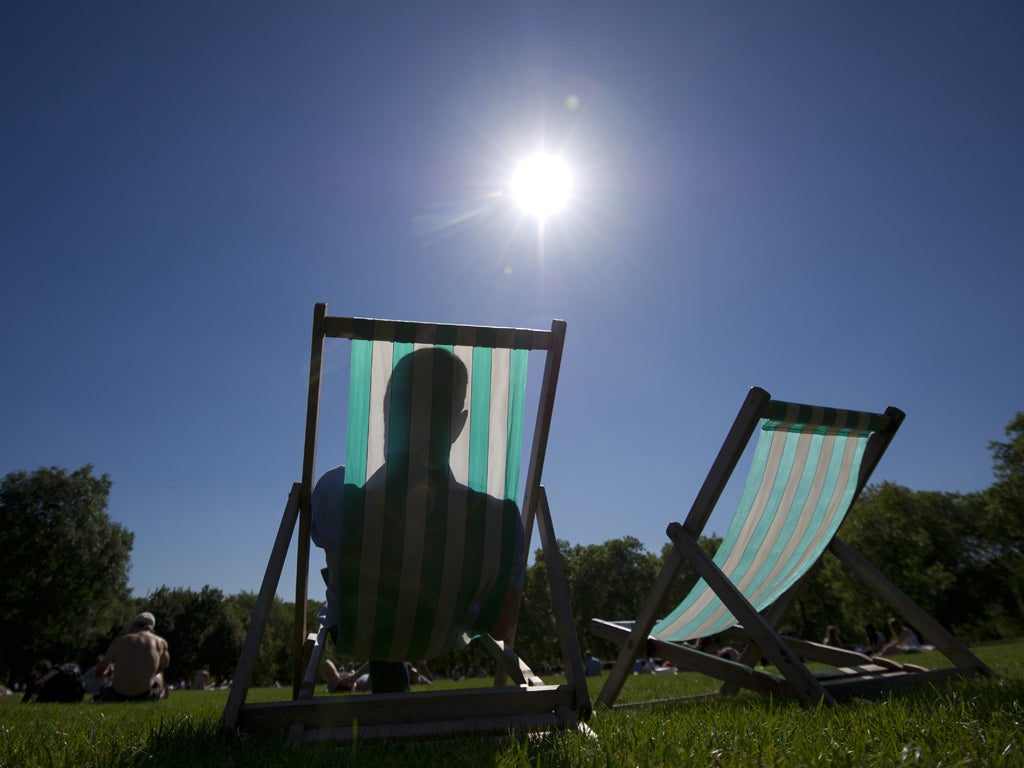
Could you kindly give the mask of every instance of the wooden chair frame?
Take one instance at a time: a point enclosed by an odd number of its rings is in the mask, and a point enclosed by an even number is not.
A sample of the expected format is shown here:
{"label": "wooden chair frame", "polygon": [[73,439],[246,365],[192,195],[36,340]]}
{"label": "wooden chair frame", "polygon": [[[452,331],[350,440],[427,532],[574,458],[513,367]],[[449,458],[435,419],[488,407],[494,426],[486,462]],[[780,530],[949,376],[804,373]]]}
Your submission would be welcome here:
{"label": "wooden chair frame", "polygon": [[[772,694],[794,696],[808,702],[833,703],[836,699],[867,695],[881,690],[920,685],[963,674],[991,674],[990,670],[948,631],[837,536],[832,539],[828,549],[863,582],[899,613],[953,662],[954,668],[933,670],[781,636],[775,629],[785,616],[804,580],[797,583],[760,614],[697,543],[711,514],[759,422],[768,413],[772,398],[767,391],[755,387],[750,390],[684,523],[671,523],[666,531],[673,544],[646,601],[630,629],[617,622],[592,620],[593,633],[623,645],[598,698],[599,703],[612,708],[640,653],[671,659],[675,664],[723,680],[722,693],[731,693],[741,687]],[[679,643],[664,642],[650,636],[662,600],[684,561],[688,561],[739,621],[737,629],[749,642],[739,661],[723,659]],[[874,433],[868,440],[850,507],[855,503],[904,418],[903,411],[890,407],[884,412],[890,419],[888,428]],[[832,665],[836,668],[812,674],[803,659]],[[764,656],[777,668],[778,674],[757,669],[754,664]]]}
{"label": "wooden chair frame", "polygon": [[[222,720],[222,727],[228,731],[269,727],[288,729],[293,740],[436,736],[475,731],[537,730],[558,727],[583,727],[591,707],[565,579],[545,491],[541,481],[566,328],[564,321],[554,320],[550,330],[465,326],[328,316],[326,303],[317,303],[314,310],[303,463],[300,481],[292,486],[267,567]],[[313,685],[323,643],[323,632],[310,635],[306,622],[312,515],[311,500],[314,478],[325,338],[336,338],[457,344],[471,331],[476,345],[545,351],[546,355],[522,509],[527,552],[536,520],[551,592],[566,681],[565,685],[544,685],[512,650],[515,628],[506,639],[483,638],[484,644],[499,662],[494,688],[444,692],[313,697]],[[292,702],[259,704],[245,702],[269,614],[297,523],[298,528],[294,617]],[[516,685],[504,686],[506,676]]]}

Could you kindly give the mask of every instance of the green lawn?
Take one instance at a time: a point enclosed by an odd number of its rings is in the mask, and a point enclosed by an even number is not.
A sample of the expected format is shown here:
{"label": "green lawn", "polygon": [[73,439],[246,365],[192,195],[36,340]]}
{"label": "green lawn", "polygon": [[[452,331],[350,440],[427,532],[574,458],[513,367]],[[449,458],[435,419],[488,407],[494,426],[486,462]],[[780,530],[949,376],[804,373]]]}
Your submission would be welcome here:
{"label": "green lawn", "polygon": [[[998,678],[961,681],[941,689],[817,709],[748,694],[681,704],[596,713],[589,723],[597,739],[566,732],[543,738],[506,740],[471,738],[434,742],[289,747],[280,735],[224,737],[216,725],[226,699],[225,692],[177,692],[160,704],[21,705],[17,697],[0,698],[0,766],[256,766],[421,765],[447,768],[464,765],[525,766],[668,766],[684,764],[726,766],[827,764],[845,766],[895,766],[1024,765],[1024,643],[1024,639],[974,649],[997,672]],[[652,699],[709,689],[693,675],[633,677],[621,700]],[[249,700],[287,697],[284,689],[255,689]],[[934,657],[924,653],[914,661],[933,663]],[[602,680],[589,680],[595,698]]]}

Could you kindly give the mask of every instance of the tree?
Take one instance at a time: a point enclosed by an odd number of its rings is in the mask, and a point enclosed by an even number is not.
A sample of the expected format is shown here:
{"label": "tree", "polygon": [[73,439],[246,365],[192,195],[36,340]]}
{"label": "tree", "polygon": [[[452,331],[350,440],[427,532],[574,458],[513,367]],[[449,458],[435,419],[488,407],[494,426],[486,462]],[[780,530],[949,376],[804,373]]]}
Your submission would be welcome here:
{"label": "tree", "polygon": [[570,593],[571,606],[581,646],[593,649],[597,655],[613,655],[617,650],[613,643],[594,637],[590,629],[590,618],[617,620],[635,618],[658,573],[659,565],[658,557],[647,551],[639,540],[631,535],[599,544],[563,548],[562,556]]}
{"label": "tree", "polygon": [[[543,551],[539,548],[535,553],[534,563],[526,569],[525,582],[515,635],[515,646],[518,653],[536,668],[560,659],[558,640],[545,563],[543,559]],[[568,546],[567,542],[559,541],[560,546]]]}
{"label": "tree", "polygon": [[[251,680],[254,685],[265,686],[277,683],[286,685],[290,682],[292,673],[292,644],[294,640],[294,603],[283,601],[275,596],[270,609]],[[252,592],[242,592],[227,599],[228,609],[240,627],[247,633],[257,602],[257,594]],[[226,676],[233,676],[238,659],[236,658]],[[316,621],[309,621],[306,626],[317,627]]]}
{"label": "tree", "polygon": [[[890,482],[866,489],[841,528],[839,535],[931,614],[943,622],[944,597],[955,580],[958,566],[957,495],[934,492],[917,492]],[[892,610],[829,555],[813,568],[784,626],[799,636],[820,639],[829,623],[837,625],[845,638],[859,637],[864,622],[883,627]]]}
{"label": "tree", "polygon": [[169,682],[191,681],[196,671],[205,665],[209,666],[212,678],[223,680],[233,676],[244,638],[244,629],[235,610],[219,589],[205,586],[200,591],[162,586],[145,598],[135,601],[134,611],[146,610],[155,614],[157,621],[156,632],[168,641],[172,661],[165,674]]}
{"label": "tree", "polygon": [[[888,482],[867,489],[844,523],[840,535],[936,619],[966,641],[1016,635],[1024,628],[1019,523],[1009,518],[987,492],[966,495],[928,491],[914,491]],[[828,623],[838,624],[844,637],[858,637],[865,621],[881,627],[892,610],[832,558],[826,557],[812,572],[787,620],[787,627],[806,638],[821,634]]]}
{"label": "tree", "polygon": [[25,679],[32,664],[43,656],[56,661],[79,660],[71,656],[99,646],[123,620],[120,614],[129,597],[127,582],[133,534],[109,518],[105,511],[112,482],[107,475],[95,477],[89,464],[69,474],[65,469],[56,467],[8,473],[0,485],[0,528],[4,533],[5,554],[0,560],[0,583],[4,584],[0,612],[0,673]]}
{"label": "tree", "polygon": [[[996,531],[1007,555],[1016,559],[1018,566],[1024,554],[1024,412],[1019,412],[1005,429],[1005,433],[1010,439],[1006,442],[992,441],[989,446],[993,453],[993,466],[996,482],[987,490],[988,518],[985,525]],[[1018,568],[1017,574],[1024,573]]]}
{"label": "tree", "polygon": [[1010,438],[1007,442],[993,441],[988,446],[993,453],[994,471],[998,482],[1011,484],[1020,494],[1024,495],[1024,412],[1018,412],[1014,418],[1003,431]]}
{"label": "tree", "polygon": [[1001,591],[999,623],[1009,623],[1009,627],[1000,627],[999,634],[1005,636],[1018,632],[1024,625],[1024,412],[1018,412],[1005,429],[1008,442],[992,441],[989,446],[993,453],[993,465],[996,482],[984,492],[981,523],[985,530],[990,531],[992,541],[987,553],[998,562]]}

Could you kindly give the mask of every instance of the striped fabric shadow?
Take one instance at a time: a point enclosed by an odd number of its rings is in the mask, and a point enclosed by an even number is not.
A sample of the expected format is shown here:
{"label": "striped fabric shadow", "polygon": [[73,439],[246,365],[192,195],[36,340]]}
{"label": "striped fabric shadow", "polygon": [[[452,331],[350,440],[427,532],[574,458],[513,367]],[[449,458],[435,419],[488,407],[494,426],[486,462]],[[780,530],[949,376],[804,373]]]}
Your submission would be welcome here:
{"label": "striped fabric shadow", "polygon": [[[760,420],[759,438],[738,508],[713,562],[759,612],[771,605],[816,563],[842,524],[856,493],[867,441],[875,431],[887,428],[891,419],[883,415],[771,401],[772,411]],[[735,625],[738,621],[702,578],[674,611],[655,625],[651,633],[656,639],[676,643],[715,635]]]}
{"label": "striped fabric shadow", "polygon": [[[465,635],[487,632],[497,619],[508,586],[518,542],[523,538],[518,496],[528,350],[474,346],[471,338],[464,344],[437,345],[375,340],[352,341],[343,521],[340,548],[338,651],[354,657],[396,661],[434,657],[463,643]],[[416,457],[429,457],[429,474],[426,479]]]}

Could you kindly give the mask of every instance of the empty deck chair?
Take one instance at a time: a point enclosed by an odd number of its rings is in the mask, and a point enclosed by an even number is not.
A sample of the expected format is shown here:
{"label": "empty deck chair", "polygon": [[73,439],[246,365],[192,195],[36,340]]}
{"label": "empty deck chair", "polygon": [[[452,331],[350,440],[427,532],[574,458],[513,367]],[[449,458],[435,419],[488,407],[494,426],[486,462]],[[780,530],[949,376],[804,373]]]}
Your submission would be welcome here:
{"label": "empty deck chair", "polygon": [[[679,665],[723,680],[722,692],[729,693],[740,687],[816,702],[867,694],[884,689],[939,680],[953,674],[990,673],[986,666],[937,622],[835,535],[905,416],[894,407],[881,414],[809,406],[772,400],[766,391],[754,387],[747,398],[684,524],[670,523],[667,533],[674,544],[641,612],[633,624],[596,619],[591,623],[594,633],[624,645],[597,701],[612,707],[639,653],[669,658]],[[953,667],[933,671],[819,644],[781,636],[776,630],[809,571],[827,549],[953,661]],[[738,508],[714,558],[699,546],[698,539],[746,445],[756,430],[759,438]],[[656,622],[659,605],[684,560],[691,562],[701,579],[671,614]],[[744,636],[749,644],[738,662],[704,653],[686,644],[727,631]],[[769,672],[754,665],[765,656],[779,672]],[[812,674],[804,660],[821,662],[829,666]]]}
{"label": "empty deck chair", "polygon": [[[550,331],[444,325],[331,317],[322,303],[315,308],[302,480],[293,487],[221,723],[227,729],[286,728],[294,740],[435,736],[476,731],[534,730],[578,726],[589,716],[590,703],[546,496],[540,482],[566,324],[555,320]],[[385,661],[429,659],[478,637],[499,663],[495,687],[459,691],[313,696],[315,677],[328,628],[308,636],[305,615],[309,568],[313,491],[325,338],[351,339],[343,513],[336,542],[319,530],[331,566],[336,650],[348,656]],[[513,622],[503,638],[486,633],[510,606],[508,587],[517,548],[528,550],[533,521],[537,521],[551,588],[567,682],[546,686],[512,650],[516,605],[511,605]],[[267,704],[245,702],[254,663],[296,518],[298,525],[293,701]],[[520,518],[518,503],[528,358],[531,349],[544,354],[545,363]],[[415,482],[418,456],[431,464],[426,487]],[[464,396],[453,383],[458,368],[467,378]],[[424,391],[428,408],[413,405]]]}

